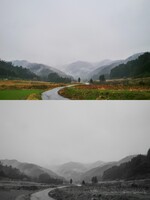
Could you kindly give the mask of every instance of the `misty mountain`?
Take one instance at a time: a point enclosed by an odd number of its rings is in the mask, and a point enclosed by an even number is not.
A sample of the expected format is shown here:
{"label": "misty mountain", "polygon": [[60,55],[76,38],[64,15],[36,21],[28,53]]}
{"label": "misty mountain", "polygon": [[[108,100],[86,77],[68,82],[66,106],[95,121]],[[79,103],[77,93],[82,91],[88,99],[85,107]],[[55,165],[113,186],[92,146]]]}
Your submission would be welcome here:
{"label": "misty mountain", "polygon": [[131,61],[126,62],[126,64],[121,64],[112,69],[110,74],[110,78],[114,79],[121,78],[139,77],[145,77],[150,76],[150,53],[147,52],[142,55],[139,56],[138,59],[134,60],[129,60]]}
{"label": "misty mountain", "polygon": [[115,61],[112,63],[111,64],[102,66],[98,68],[90,73],[90,77],[94,80],[99,80],[99,76],[101,75],[105,75],[106,78],[109,78],[109,76],[111,69],[112,69],[118,65],[124,62],[121,60],[118,61]]}
{"label": "misty mountain", "polygon": [[112,61],[112,63],[105,65],[101,66],[98,68],[94,70],[90,73],[90,77],[94,80],[99,80],[99,76],[101,75],[105,75],[106,78],[109,78],[111,70],[117,66],[121,64],[125,64],[130,61],[138,59],[139,56],[145,53],[138,53],[136,54],[135,54],[131,56],[124,60],[120,60]]}
{"label": "misty mountain", "polygon": [[101,166],[105,163],[102,161],[96,161],[98,162],[90,163],[84,163],[74,162],[70,162],[57,166],[54,167],[54,165],[51,169],[61,176],[65,177],[65,179],[70,180],[71,178],[75,181],[81,180],[80,179],[80,175],[81,177],[83,173],[89,170],[98,166]]}
{"label": "misty mountain", "polygon": [[20,172],[20,170],[15,168],[12,168],[12,166],[4,166],[0,161],[0,179],[3,179],[7,178],[15,180],[25,180],[23,179],[28,180],[30,180],[30,178],[26,175]]}
{"label": "misty mountain", "polygon": [[48,80],[48,75],[53,74],[57,75],[58,76],[63,78],[67,78],[71,79],[72,77],[67,75],[63,72],[57,69],[47,65],[36,63],[31,63],[25,60],[14,60],[16,61],[12,61],[12,64],[15,66],[23,66],[21,67],[29,69],[32,72],[38,76],[42,78],[42,80]]}
{"label": "misty mountain", "polygon": [[13,66],[11,62],[8,62],[0,60],[0,78],[5,79],[20,79],[29,80],[33,80],[38,78],[37,75],[32,72],[28,69],[16,66]]}
{"label": "misty mountain", "polygon": [[97,176],[98,180],[101,180],[104,172],[108,169],[114,166],[118,166],[123,163],[125,163],[129,161],[134,157],[136,156],[134,155],[130,155],[132,156],[128,156],[118,161],[111,162],[105,163],[95,168],[93,168],[87,171],[80,176],[80,181],[84,180],[88,182],[89,181],[91,181],[91,179],[93,176]]}
{"label": "misty mountain", "polygon": [[30,177],[34,178],[38,178],[41,174],[45,173],[50,174],[48,175],[52,178],[59,179],[61,178],[61,179],[63,178],[57,175],[57,174],[50,170],[42,167],[35,164],[27,163],[23,163],[16,160],[10,160],[6,159],[4,160],[0,160],[3,165],[12,166],[12,167],[17,169],[21,171],[20,172]]}
{"label": "misty mountain", "polygon": [[124,64],[125,64],[130,61],[135,60],[139,58],[139,56],[143,55],[145,52],[140,52],[142,53],[138,53],[134,54],[126,59],[125,58]]}
{"label": "misty mountain", "polygon": [[76,162],[69,162],[64,164],[63,164],[58,167],[57,166],[56,173],[61,176],[62,176],[68,180],[72,179],[71,178],[75,181],[78,180],[80,175],[88,169],[85,164],[80,163]]}
{"label": "misty mountain", "polygon": [[109,64],[113,61],[110,60],[103,60],[103,61],[95,63],[92,63],[83,61],[79,61],[69,64],[65,66],[63,66],[62,70],[67,74],[74,77],[77,80],[80,76],[81,80],[85,81],[83,80],[88,80],[90,76],[90,73],[95,69],[99,67],[104,65]]}
{"label": "misty mountain", "polygon": [[106,163],[102,161],[97,161],[93,163],[86,164],[86,166],[88,169],[89,170],[93,168],[99,167],[104,165]]}
{"label": "misty mountain", "polygon": [[129,161],[121,164],[118,166],[114,166],[106,170],[103,175],[103,180],[125,180],[142,179],[149,179],[150,177],[150,150],[149,148],[147,155],[138,155]]}

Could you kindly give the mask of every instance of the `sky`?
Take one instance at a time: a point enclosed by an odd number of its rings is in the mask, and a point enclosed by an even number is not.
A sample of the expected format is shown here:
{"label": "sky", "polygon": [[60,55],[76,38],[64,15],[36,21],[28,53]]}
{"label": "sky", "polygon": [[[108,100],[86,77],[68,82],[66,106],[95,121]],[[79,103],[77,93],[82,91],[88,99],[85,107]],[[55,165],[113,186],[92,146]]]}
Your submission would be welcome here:
{"label": "sky", "polygon": [[150,11],[149,13],[150,4],[150,0],[31,0],[0,0],[0,58],[4,60],[26,60],[46,64],[57,67],[79,60],[94,62],[100,61],[104,59],[124,59],[131,55],[139,52],[150,51],[150,28],[149,24],[150,20]]}
{"label": "sky", "polygon": [[15,101],[0,101],[0,108],[1,117],[0,124],[0,159],[16,159],[23,162],[35,163],[44,166],[49,166],[55,164],[59,164],[72,161],[88,163],[100,160],[105,161],[116,161],[125,157],[125,156],[139,154],[146,154],[150,146],[150,127],[149,123],[150,115],[150,101],[49,101],[42,102]]}

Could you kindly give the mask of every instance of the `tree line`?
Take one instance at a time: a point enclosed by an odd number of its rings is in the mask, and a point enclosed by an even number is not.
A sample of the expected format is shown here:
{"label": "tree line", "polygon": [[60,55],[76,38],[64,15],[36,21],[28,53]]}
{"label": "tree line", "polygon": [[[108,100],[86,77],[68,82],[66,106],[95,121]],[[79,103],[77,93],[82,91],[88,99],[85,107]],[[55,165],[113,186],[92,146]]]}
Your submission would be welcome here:
{"label": "tree line", "polygon": [[147,153],[147,155],[139,155],[133,158],[130,162],[124,163],[119,166],[114,166],[111,168],[105,171],[103,175],[103,180],[114,180],[121,179],[125,180],[140,179],[145,179],[150,178],[150,148]]}
{"label": "tree line", "polygon": [[1,162],[0,163],[0,177],[1,179],[6,178],[17,180],[29,179],[29,177],[24,174],[20,172],[21,171],[15,168],[10,167],[12,166],[3,166]]}
{"label": "tree line", "polygon": [[11,62],[7,62],[0,60],[0,78],[5,79],[22,79],[29,80],[38,79],[38,76],[37,76],[28,69],[24,68],[20,66],[21,67],[16,66],[16,67],[12,65],[12,63]]}
{"label": "tree line", "polygon": [[47,173],[40,174],[39,177],[35,178],[34,177],[30,177],[26,175],[23,173],[21,173],[19,169],[15,168],[14,168],[11,166],[4,166],[0,161],[0,179],[4,179],[19,180],[23,180],[32,181],[48,184],[62,184],[64,180],[55,178],[49,177],[51,176]]}
{"label": "tree line", "polygon": [[112,69],[110,73],[110,78],[113,79],[121,78],[138,77],[149,77],[150,75],[150,53],[147,52],[140,56],[136,60],[130,61],[125,64],[121,64],[118,66]]}
{"label": "tree line", "polygon": [[38,76],[34,73],[29,70],[31,69],[24,68],[21,66],[13,66],[11,62],[6,62],[2,60],[0,60],[0,79],[7,79],[12,80],[16,79],[31,80],[45,81],[59,83],[69,83],[71,82],[71,78],[63,77],[60,76],[56,73],[49,73],[46,78],[40,77]]}

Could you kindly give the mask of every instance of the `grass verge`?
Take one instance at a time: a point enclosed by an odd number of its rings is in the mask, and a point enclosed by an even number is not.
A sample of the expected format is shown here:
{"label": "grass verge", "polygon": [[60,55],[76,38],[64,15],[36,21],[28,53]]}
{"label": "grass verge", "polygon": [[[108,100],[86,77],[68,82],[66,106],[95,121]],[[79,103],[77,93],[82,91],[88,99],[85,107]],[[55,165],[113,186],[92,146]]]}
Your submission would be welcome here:
{"label": "grass verge", "polygon": [[51,197],[57,200],[148,200],[150,199],[150,195],[149,191],[139,190],[123,189],[117,188],[113,186],[112,188],[101,188],[100,184],[99,186],[93,187],[95,186],[83,186],[79,187],[75,186],[61,189],[57,189],[50,192],[49,195]]}
{"label": "grass verge", "polygon": [[135,87],[125,87],[115,86],[115,87],[106,85],[108,86],[107,87],[103,85],[99,86],[98,85],[94,86],[92,85],[88,85],[90,86],[82,86],[68,87],[63,89],[59,91],[59,94],[70,99],[75,100],[150,100],[150,90],[149,88]]}

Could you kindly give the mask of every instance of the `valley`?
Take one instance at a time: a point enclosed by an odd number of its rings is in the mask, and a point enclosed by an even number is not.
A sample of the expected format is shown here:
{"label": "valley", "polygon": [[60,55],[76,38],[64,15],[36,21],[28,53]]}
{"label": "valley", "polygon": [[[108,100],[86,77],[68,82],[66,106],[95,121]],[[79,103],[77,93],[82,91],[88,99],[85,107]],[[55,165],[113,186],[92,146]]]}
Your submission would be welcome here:
{"label": "valley", "polygon": [[[101,61],[102,62],[92,63],[83,61],[79,61],[63,66],[59,69],[46,65],[38,63],[33,63],[23,60],[17,60],[9,62],[0,61],[0,99],[3,100],[62,100],[70,99],[71,100],[150,100],[150,53],[146,52],[142,53],[135,54],[123,60],[109,60],[109,59]],[[68,87],[60,88],[63,86],[69,86],[72,85],[76,85],[73,87]]]}
{"label": "valley", "polygon": [[26,199],[27,200],[35,200],[33,199],[45,200],[49,199],[48,194],[52,199],[61,200],[69,199],[76,200],[74,199],[100,200],[108,200],[112,199],[117,200],[132,200],[136,199],[143,200],[148,200],[150,197],[150,173],[149,169],[150,165],[150,151],[149,149],[146,155],[134,155],[128,156],[118,161],[111,162],[107,162],[99,161],[92,163],[84,163],[70,162],[57,166],[53,167],[53,171],[49,169],[39,166],[35,164],[27,163],[22,163],[16,160],[0,160],[0,196],[5,200],[9,200],[17,198],[20,200]]}

